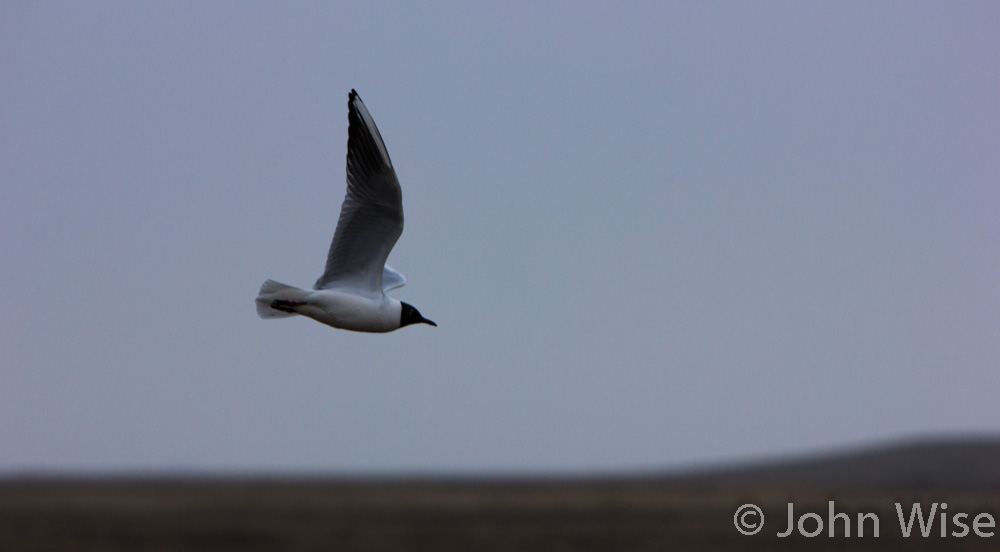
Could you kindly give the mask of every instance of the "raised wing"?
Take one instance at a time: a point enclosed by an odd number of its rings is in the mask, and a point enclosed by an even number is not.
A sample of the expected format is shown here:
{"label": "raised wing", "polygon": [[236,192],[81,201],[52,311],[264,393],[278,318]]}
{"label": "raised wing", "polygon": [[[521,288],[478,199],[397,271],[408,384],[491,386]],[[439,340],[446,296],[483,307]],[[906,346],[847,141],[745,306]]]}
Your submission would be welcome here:
{"label": "raised wing", "polygon": [[376,294],[383,293],[383,271],[386,259],[403,230],[403,212],[400,186],[384,143],[372,118],[356,91],[352,90],[349,96],[349,133],[347,159],[347,191],[333,240],[330,247],[325,271],[315,284],[315,289],[345,287]]}

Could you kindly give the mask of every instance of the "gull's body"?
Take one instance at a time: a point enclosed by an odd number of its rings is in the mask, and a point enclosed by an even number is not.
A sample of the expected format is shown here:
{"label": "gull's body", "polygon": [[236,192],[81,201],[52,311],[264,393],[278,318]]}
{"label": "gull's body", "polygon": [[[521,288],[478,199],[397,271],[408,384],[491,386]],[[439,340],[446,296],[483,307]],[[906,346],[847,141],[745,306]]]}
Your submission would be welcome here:
{"label": "gull's body", "polygon": [[405,285],[405,278],[384,263],[403,230],[403,212],[400,186],[383,141],[374,122],[357,93],[352,89],[349,99],[349,134],[347,160],[347,192],[329,252],[325,271],[315,284],[313,290],[306,290],[268,280],[264,283],[256,300],[258,315],[265,319],[302,315],[337,328],[366,332],[390,332],[406,325],[421,322],[437,326],[432,321],[424,319],[412,305],[384,295],[387,291]]}

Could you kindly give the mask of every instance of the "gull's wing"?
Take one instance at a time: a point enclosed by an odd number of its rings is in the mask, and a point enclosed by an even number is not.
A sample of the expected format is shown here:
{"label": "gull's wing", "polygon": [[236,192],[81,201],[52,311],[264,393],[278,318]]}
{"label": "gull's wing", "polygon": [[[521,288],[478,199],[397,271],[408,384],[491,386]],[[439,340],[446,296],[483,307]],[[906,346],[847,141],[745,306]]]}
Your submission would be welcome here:
{"label": "gull's wing", "polygon": [[400,186],[381,136],[371,116],[356,91],[352,90],[349,96],[349,133],[347,159],[347,191],[333,240],[330,247],[325,271],[315,284],[315,289],[345,287],[375,294],[383,293],[383,271],[386,259],[403,230],[403,213]]}
{"label": "gull's wing", "polygon": [[382,281],[383,291],[384,293],[396,288],[403,287],[406,283],[405,276],[395,270],[386,264],[383,271]]}

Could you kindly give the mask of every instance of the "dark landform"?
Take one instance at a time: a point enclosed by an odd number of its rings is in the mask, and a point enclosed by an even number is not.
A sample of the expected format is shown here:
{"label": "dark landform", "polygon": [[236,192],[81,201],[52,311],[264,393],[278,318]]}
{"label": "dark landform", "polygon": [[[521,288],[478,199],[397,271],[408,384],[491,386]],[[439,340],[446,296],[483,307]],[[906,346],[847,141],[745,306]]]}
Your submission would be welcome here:
{"label": "dark landform", "polygon": [[[413,476],[376,478],[333,476],[187,476],[175,475],[89,476],[30,473],[0,475],[0,551],[397,551],[472,552],[476,551],[851,550],[1000,550],[997,528],[980,527],[992,537],[978,536],[972,529],[973,518],[982,513],[1000,521],[1000,437],[916,441],[824,455],[681,472],[557,477],[510,476],[476,477]],[[776,535],[787,529],[787,503],[794,503],[795,516],[814,512],[827,526],[812,538],[796,533],[783,538]],[[747,502],[761,507],[765,524],[759,533],[748,537],[735,530],[734,513]],[[925,518],[937,507],[933,525],[923,537],[915,521],[909,538],[903,536],[896,508],[897,502],[909,518],[913,504],[920,504]],[[875,538],[870,520],[859,538],[856,517],[873,512],[879,519],[879,536]],[[849,520],[835,520],[833,537],[829,536],[829,502]],[[954,519],[961,512],[970,531],[964,537]],[[946,512],[946,535],[940,536],[940,512]],[[810,519],[804,530],[814,532],[817,523]]]}

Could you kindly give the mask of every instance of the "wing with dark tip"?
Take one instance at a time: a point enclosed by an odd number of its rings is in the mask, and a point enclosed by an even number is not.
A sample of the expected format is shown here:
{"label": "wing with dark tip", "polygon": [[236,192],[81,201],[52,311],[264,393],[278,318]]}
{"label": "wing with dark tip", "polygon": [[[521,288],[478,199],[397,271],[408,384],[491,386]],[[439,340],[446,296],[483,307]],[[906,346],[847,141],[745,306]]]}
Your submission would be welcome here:
{"label": "wing with dark tip", "polygon": [[325,271],[315,284],[314,289],[349,288],[374,294],[382,294],[383,270],[387,257],[403,230],[403,213],[400,186],[384,143],[372,118],[359,96],[353,89],[349,96],[349,131],[347,161],[347,191],[333,240],[329,250]]}

